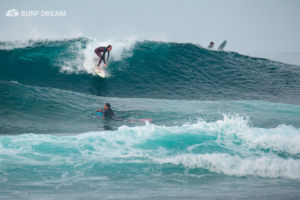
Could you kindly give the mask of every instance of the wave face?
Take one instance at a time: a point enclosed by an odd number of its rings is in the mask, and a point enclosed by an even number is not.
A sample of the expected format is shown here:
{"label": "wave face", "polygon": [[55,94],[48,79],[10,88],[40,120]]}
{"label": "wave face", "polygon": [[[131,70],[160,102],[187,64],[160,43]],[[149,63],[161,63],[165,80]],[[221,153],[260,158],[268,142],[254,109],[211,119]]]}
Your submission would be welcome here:
{"label": "wave face", "polygon": [[[0,180],[1,187],[0,197],[4,199],[181,199],[237,199],[244,198],[267,199],[298,199],[300,195],[300,142],[299,66],[290,65],[241,55],[237,53],[212,51],[193,44],[185,44],[130,40],[101,43],[87,38],[78,38],[72,40],[50,41],[2,42],[0,49]],[[93,66],[97,61],[92,49],[111,42],[113,49],[107,72],[108,78],[102,79],[93,73]],[[100,119],[93,111],[102,108],[106,102],[110,102],[118,120]],[[153,118],[152,124],[141,122],[142,118]]]}
{"label": "wave face", "polygon": [[86,38],[79,38],[74,40],[28,42],[24,44],[5,42],[1,43],[0,57],[1,63],[0,80],[7,81],[15,81],[22,84],[63,89],[103,96],[114,97],[128,97],[170,99],[224,100],[261,100],[299,104],[300,90],[300,71],[299,66],[285,64],[265,59],[244,56],[234,52],[226,52],[212,51],[193,44],[186,44],[143,41],[117,41],[113,47],[107,72],[109,78],[101,79],[93,73],[93,67],[97,62],[97,55],[92,51],[102,43]]}

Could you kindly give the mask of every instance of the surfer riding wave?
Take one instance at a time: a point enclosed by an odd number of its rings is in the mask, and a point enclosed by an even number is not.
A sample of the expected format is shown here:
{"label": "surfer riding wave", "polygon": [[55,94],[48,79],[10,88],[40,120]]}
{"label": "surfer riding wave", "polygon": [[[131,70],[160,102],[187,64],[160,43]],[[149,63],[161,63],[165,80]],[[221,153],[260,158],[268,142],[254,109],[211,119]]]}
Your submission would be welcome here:
{"label": "surfer riding wave", "polygon": [[[104,66],[107,67],[107,66],[106,62],[107,64],[109,58],[109,54],[112,49],[112,47],[113,46],[109,45],[106,47],[99,47],[94,50],[94,51],[98,56],[100,59],[98,64],[97,67],[99,67],[103,59],[104,63]],[[108,52],[108,56],[106,61],[105,60],[105,56],[106,52]],[[102,55],[101,53],[102,51]]]}

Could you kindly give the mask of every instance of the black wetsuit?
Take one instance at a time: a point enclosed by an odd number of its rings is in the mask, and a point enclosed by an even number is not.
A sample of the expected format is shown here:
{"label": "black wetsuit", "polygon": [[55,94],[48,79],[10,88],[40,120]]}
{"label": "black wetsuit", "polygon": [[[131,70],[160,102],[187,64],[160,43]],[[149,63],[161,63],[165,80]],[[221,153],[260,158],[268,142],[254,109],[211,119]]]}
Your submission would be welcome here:
{"label": "black wetsuit", "polygon": [[[105,53],[108,52],[108,54],[107,61],[109,58],[109,51],[107,51],[107,47],[99,47],[94,50],[94,52],[98,55],[100,59],[98,65],[97,65],[98,67],[101,63],[103,59],[104,63],[105,64],[106,64],[105,59]],[[103,54],[100,53],[103,52]]]}
{"label": "black wetsuit", "polygon": [[108,109],[104,111],[103,116],[106,118],[112,118],[110,119],[114,118],[115,115],[112,109],[108,108]]}

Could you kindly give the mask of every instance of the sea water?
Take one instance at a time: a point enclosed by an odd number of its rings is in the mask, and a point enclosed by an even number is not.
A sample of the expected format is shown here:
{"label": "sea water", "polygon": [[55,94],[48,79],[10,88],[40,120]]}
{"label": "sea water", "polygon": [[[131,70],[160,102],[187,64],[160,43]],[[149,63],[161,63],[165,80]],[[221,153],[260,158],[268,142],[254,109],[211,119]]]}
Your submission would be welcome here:
{"label": "sea water", "polygon": [[[246,198],[269,199],[298,199],[300,195],[300,66],[287,64],[261,58],[246,56],[233,52],[210,51],[195,44],[172,43],[148,41],[116,41],[106,70],[109,76],[103,79],[92,72],[97,59],[92,50],[102,42],[87,38],[76,38],[67,40],[16,42],[2,42],[0,48],[0,180],[0,196],[4,199],[237,199]],[[110,103],[116,115],[123,117],[119,120],[102,119],[93,113],[97,109],[102,109],[104,103]],[[153,118],[153,123],[141,123],[140,118]]]}

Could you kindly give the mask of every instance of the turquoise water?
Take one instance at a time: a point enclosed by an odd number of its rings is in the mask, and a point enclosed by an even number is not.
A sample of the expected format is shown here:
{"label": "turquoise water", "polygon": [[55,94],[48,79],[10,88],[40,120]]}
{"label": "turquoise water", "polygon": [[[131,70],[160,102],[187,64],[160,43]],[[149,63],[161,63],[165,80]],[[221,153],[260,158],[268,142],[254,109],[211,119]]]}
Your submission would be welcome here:
{"label": "turquoise water", "polygon": [[[297,199],[300,195],[300,147],[299,66],[280,63],[264,59],[247,57],[234,52],[224,52],[210,51],[195,44],[161,43],[146,41],[138,41],[131,43],[116,43],[108,70],[109,78],[103,79],[93,74],[91,63],[95,62],[95,56],[89,51],[98,45],[97,41],[85,38],[79,38],[74,40],[56,41],[33,41],[25,43],[1,43],[0,59],[0,166],[1,198],[12,199],[199,199],[238,199],[242,198],[281,199],[286,198]],[[106,102],[110,103],[116,115],[121,116],[121,120],[103,120],[94,114],[94,110],[101,109]],[[140,118],[153,118],[153,123],[141,123]]]}

